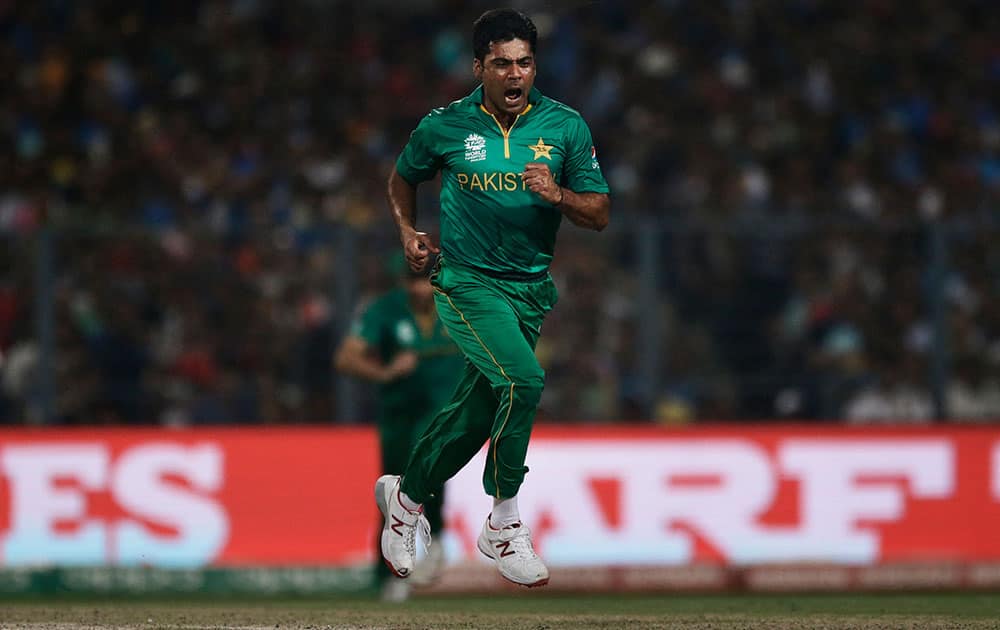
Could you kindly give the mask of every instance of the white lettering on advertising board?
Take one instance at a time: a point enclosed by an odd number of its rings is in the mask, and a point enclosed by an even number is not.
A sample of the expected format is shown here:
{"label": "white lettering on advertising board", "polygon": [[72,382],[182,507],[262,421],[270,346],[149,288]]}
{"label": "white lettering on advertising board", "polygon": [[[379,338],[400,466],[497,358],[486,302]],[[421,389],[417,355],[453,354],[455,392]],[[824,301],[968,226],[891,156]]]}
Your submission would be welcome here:
{"label": "white lettering on advertising board", "polygon": [[[9,530],[0,534],[3,564],[10,566],[37,565],[91,565],[106,564],[193,567],[206,564],[222,549],[229,535],[229,519],[221,503],[210,495],[223,487],[223,450],[212,444],[185,446],[171,443],[149,442],[126,450],[113,462],[106,445],[85,443],[25,445],[6,445],[0,449],[0,471],[9,483]],[[88,493],[109,492],[116,504],[130,516],[110,523],[89,512]],[[161,531],[155,531],[145,523],[155,524]]]}
{"label": "white lettering on advertising board", "polygon": [[[531,444],[528,457],[529,473],[518,497],[522,517],[535,533],[536,544],[552,565],[635,564],[682,564],[692,562],[699,543],[718,552],[724,561],[736,564],[802,561],[869,564],[879,559],[879,533],[864,523],[897,521],[904,516],[908,499],[948,498],[954,493],[955,473],[953,446],[947,439],[887,439],[853,440],[791,439],[780,442],[774,455],[751,440],[713,438],[684,440],[539,441]],[[475,555],[475,537],[492,503],[481,484],[484,457],[482,452],[447,485],[446,519],[455,529],[445,537],[450,557]],[[781,479],[797,481],[796,518],[792,523],[768,524],[760,520],[772,508]]]}

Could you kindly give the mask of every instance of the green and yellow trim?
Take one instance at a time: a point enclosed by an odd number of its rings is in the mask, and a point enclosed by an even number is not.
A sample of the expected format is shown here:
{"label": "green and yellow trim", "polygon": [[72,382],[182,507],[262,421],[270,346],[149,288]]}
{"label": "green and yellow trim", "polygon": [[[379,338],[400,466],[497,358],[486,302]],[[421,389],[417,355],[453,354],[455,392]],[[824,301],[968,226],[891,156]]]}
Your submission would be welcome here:
{"label": "green and yellow trim", "polygon": [[532,104],[529,103],[521,113],[516,116],[509,129],[505,130],[497,117],[481,104],[479,105],[480,109],[494,120],[498,127],[504,139],[504,157],[509,160],[510,158],[509,135],[520,118],[528,113],[532,108]]}

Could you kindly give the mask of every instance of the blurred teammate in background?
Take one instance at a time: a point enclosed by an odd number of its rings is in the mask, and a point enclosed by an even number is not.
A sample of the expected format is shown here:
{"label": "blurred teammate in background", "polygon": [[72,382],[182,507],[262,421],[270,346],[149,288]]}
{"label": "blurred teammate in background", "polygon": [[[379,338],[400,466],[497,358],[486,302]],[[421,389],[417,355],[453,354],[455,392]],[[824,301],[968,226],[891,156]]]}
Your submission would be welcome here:
{"label": "blurred teammate in background", "polygon": [[[526,471],[525,456],[545,376],[534,353],[543,319],[556,302],[557,292],[548,270],[562,217],[583,228],[601,230],[609,223],[609,190],[599,168],[589,128],[578,113],[534,90],[537,30],[528,17],[509,8],[485,12],[473,26],[473,73],[483,83],[470,96],[428,113],[413,132],[388,179],[388,196],[410,269],[425,270],[431,254],[441,252],[431,278],[439,316],[467,360],[458,389],[418,441],[403,476],[383,475],[376,484],[376,499],[385,519],[381,543],[384,559],[396,574],[406,578],[414,569],[417,529],[425,526],[423,512],[443,484],[473,458],[488,439],[489,445],[483,480],[486,493],[494,498],[492,512],[485,520],[476,546],[483,554],[495,560],[502,576],[525,587],[547,584],[549,571],[534,551],[528,527],[521,522],[516,498]],[[432,237],[416,229],[416,188],[442,172],[440,251]]]}
{"label": "blurred teammate in background", "polygon": [[[382,473],[399,474],[404,470],[412,448],[434,415],[449,399],[461,374],[464,360],[456,345],[451,341],[436,314],[430,283],[425,273],[410,270],[403,256],[399,255],[390,262],[390,269],[399,279],[400,285],[377,298],[365,308],[336,352],[335,363],[337,370],[378,384],[378,425]],[[443,549],[439,543],[428,546],[426,557],[415,567],[413,581],[418,585],[427,585],[437,579],[443,564]],[[388,601],[402,601],[408,596],[409,588],[406,582],[393,576],[381,558],[376,567],[376,585]],[[424,508],[431,531],[437,536],[442,530],[443,487],[438,487]]]}

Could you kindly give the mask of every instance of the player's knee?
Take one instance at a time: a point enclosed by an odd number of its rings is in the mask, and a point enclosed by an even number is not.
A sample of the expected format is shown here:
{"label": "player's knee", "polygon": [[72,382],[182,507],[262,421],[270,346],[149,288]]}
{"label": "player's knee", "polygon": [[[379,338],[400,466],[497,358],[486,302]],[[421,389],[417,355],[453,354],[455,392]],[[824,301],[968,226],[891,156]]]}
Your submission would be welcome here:
{"label": "player's knee", "polygon": [[544,371],[540,366],[524,366],[518,370],[508,370],[503,381],[493,383],[493,389],[498,398],[502,400],[508,397],[514,397],[514,404],[535,407],[540,400],[544,384]]}
{"label": "player's knee", "polygon": [[507,396],[512,396],[514,405],[532,408],[536,407],[540,403],[544,382],[540,375],[538,378],[513,380],[513,382],[506,385],[500,393],[501,398]]}
{"label": "player's knee", "polygon": [[543,387],[542,382],[535,384],[527,384],[520,387],[515,387],[514,396],[516,404],[524,405],[524,407],[534,409],[539,405],[541,399]]}

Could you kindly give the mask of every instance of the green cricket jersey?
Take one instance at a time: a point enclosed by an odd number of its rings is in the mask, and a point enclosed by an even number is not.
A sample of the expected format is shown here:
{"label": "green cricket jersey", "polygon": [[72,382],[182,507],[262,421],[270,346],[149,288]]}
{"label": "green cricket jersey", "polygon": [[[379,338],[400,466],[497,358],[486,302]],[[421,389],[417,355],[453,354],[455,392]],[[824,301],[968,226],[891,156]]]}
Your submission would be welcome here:
{"label": "green cricket jersey", "polygon": [[445,330],[439,319],[435,316],[432,330],[427,334],[421,332],[404,289],[396,288],[373,301],[352,326],[351,334],[362,338],[377,354],[381,361],[388,362],[401,351],[413,350],[420,360],[414,372],[402,378],[379,386],[380,423],[396,419],[410,423],[437,412],[449,399],[462,373],[465,359]]}
{"label": "green cricket jersey", "polygon": [[494,272],[496,276],[536,275],[544,272],[550,264],[562,214],[524,184],[520,176],[529,161],[548,164],[557,183],[575,192],[610,192],[601,172],[589,128],[578,112],[531,89],[528,105],[507,131],[482,105],[482,85],[468,96],[427,114],[416,127],[396,163],[397,173],[413,186],[442,173],[440,244],[444,258],[451,262]]}

